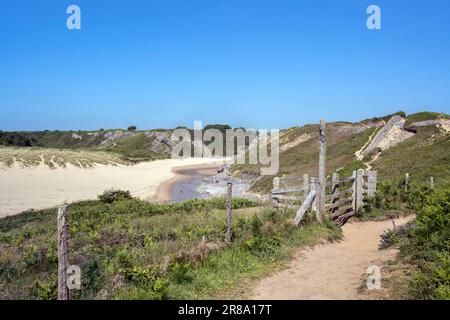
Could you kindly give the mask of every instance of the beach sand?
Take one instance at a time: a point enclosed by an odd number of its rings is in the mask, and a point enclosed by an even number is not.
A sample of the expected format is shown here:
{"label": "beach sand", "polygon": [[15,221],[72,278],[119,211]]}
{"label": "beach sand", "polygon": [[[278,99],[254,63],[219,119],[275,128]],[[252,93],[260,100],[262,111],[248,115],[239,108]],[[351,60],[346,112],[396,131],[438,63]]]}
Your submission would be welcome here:
{"label": "beach sand", "polygon": [[[42,209],[56,206],[66,202],[94,199],[105,190],[112,188],[128,190],[135,196],[145,200],[159,200],[168,199],[169,191],[173,187],[174,180],[172,180],[183,167],[191,168],[195,165],[203,165],[216,163],[215,167],[224,162],[219,159],[193,158],[189,159],[171,159],[140,163],[132,166],[118,165],[119,166],[97,165],[93,168],[85,169],[68,165],[66,168],[51,169],[43,165],[27,168],[22,168],[15,166],[5,169],[0,169],[0,217],[17,214],[29,209]],[[166,192],[158,190],[159,197],[155,197],[155,193],[159,185],[168,180],[172,181],[166,188]]]}

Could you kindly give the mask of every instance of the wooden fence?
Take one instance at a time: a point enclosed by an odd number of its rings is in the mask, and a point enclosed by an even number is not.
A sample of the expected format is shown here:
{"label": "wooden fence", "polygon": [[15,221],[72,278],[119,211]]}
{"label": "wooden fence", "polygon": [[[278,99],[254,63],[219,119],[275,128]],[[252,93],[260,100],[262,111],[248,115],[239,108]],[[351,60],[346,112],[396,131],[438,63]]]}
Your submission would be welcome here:
{"label": "wooden fence", "polygon": [[357,171],[354,171],[352,176],[340,178],[338,173],[333,173],[330,180],[324,182],[324,188],[321,187],[320,179],[315,177],[310,177],[306,174],[301,177],[274,178],[273,183],[273,188],[271,192],[271,198],[274,206],[280,208],[299,208],[295,221],[298,225],[307,210],[316,211],[317,220],[321,221],[323,215],[328,215],[337,225],[342,225],[359,210],[361,210],[367,204],[367,200],[375,195],[377,182],[377,171],[366,171],[361,169]]}

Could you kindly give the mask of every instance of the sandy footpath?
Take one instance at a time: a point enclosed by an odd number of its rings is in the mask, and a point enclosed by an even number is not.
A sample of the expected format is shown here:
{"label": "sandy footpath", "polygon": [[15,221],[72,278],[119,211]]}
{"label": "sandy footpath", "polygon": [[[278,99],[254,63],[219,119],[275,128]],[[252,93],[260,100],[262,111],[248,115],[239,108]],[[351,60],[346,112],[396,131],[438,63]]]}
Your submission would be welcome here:
{"label": "sandy footpath", "polygon": [[[382,266],[387,261],[392,260],[398,251],[394,249],[382,250],[378,249],[380,238],[384,231],[393,227],[392,221],[384,221],[355,222],[349,223],[343,226],[344,239],[338,242],[325,244],[304,250],[300,250],[286,268],[260,281],[253,294],[253,299],[272,300],[278,300],[282,299],[293,300],[343,299],[345,300],[366,299],[357,292],[363,282],[363,277],[369,266],[374,265]],[[399,218],[394,221],[398,227],[413,219],[413,216]],[[381,284],[383,287],[383,269],[381,269]]]}
{"label": "sandy footpath", "polygon": [[195,159],[171,159],[140,163],[132,166],[120,165],[116,166],[98,165],[93,168],[85,169],[72,166],[65,168],[51,169],[43,165],[31,168],[24,168],[14,167],[6,169],[0,169],[0,217],[19,213],[29,209],[41,209],[56,206],[66,201],[71,202],[81,200],[94,199],[103,191],[110,188],[119,188],[131,191],[134,196],[144,199],[152,199],[158,186],[165,181],[172,179],[176,174],[172,169],[187,166],[222,162],[218,159],[210,159],[199,158]]}

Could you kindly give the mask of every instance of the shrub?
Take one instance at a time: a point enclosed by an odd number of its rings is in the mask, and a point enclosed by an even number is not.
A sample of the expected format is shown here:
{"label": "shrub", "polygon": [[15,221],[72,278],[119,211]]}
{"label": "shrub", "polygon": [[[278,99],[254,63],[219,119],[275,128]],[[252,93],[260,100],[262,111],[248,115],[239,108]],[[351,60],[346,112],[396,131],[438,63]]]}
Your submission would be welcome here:
{"label": "shrub", "polygon": [[402,201],[401,195],[402,185],[400,181],[389,180],[379,183],[377,187],[377,191],[374,200],[372,200],[373,205],[377,208],[386,209],[395,209],[399,207]]}
{"label": "shrub", "polygon": [[261,233],[262,222],[258,216],[259,215],[254,214],[251,221],[251,228],[253,236],[259,236]]}
{"label": "shrub", "polygon": [[149,286],[153,284],[156,280],[156,273],[154,269],[150,268],[132,267],[134,268],[124,268],[119,270],[119,272],[123,274],[125,279],[128,281],[135,283],[142,286]]}
{"label": "shrub", "polygon": [[129,131],[136,131],[137,129],[137,127],[133,125],[131,126],[130,126],[126,129]]}
{"label": "shrub", "polygon": [[174,280],[177,284],[179,284],[192,281],[192,277],[188,274],[189,270],[189,266],[188,264],[176,262],[172,268],[171,271],[171,275]]}
{"label": "shrub", "polygon": [[119,265],[124,268],[128,268],[132,266],[132,262],[131,264],[132,258],[131,253],[126,248],[122,248],[124,249],[119,250],[116,255],[116,258]]}
{"label": "shrub", "polygon": [[113,202],[121,200],[132,199],[132,197],[129,191],[117,190],[113,189],[110,189],[105,191],[100,195],[98,197],[99,200],[105,203],[113,203]]}
{"label": "shrub", "polygon": [[124,275],[125,279],[138,285],[150,291],[151,298],[156,299],[167,299],[168,295],[167,290],[169,285],[168,281],[157,276],[158,271],[154,268],[148,268],[134,267],[132,268],[120,269],[120,273]]}
{"label": "shrub", "polygon": [[411,261],[416,265],[418,269],[410,284],[410,292],[412,297],[418,299],[450,299],[450,192],[450,187],[445,187],[434,191],[417,191],[418,199],[410,198],[410,206],[417,210],[416,226],[411,232],[407,242],[400,247],[402,253],[408,255]]}
{"label": "shrub", "polygon": [[30,268],[35,267],[38,263],[39,259],[39,255],[37,249],[37,247],[33,245],[30,246],[26,248],[23,256],[23,260],[22,260],[25,267]]}
{"label": "shrub", "polygon": [[390,229],[384,232],[381,236],[381,238],[379,248],[382,249],[387,249],[396,246],[400,245],[405,238],[409,236],[414,226],[412,223],[407,223],[406,225],[398,227],[399,228],[394,229]]}
{"label": "shrub", "polygon": [[438,254],[437,260],[432,262],[427,262],[414,276],[411,282],[410,291],[412,298],[417,299],[427,299],[450,300],[450,255],[447,253]]}
{"label": "shrub", "polygon": [[105,273],[104,275],[105,270],[104,266],[97,260],[91,260],[83,267],[82,278],[82,282],[83,286],[88,290],[86,291],[93,293],[98,291],[105,282]]}
{"label": "shrub", "polygon": [[32,288],[31,293],[32,297],[37,300],[56,300],[57,298],[57,283],[56,276],[51,276],[50,278],[44,281],[38,280],[34,283],[34,287]]}

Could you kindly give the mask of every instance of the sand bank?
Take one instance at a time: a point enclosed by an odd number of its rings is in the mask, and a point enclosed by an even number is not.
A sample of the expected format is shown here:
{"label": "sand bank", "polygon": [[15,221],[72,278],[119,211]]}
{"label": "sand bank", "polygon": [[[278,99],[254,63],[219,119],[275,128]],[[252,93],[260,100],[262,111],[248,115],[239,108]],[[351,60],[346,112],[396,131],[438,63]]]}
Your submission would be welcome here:
{"label": "sand bank", "polygon": [[128,190],[135,196],[145,200],[153,199],[157,188],[162,183],[175,177],[176,173],[173,169],[196,165],[218,163],[223,163],[217,159],[199,159],[185,159],[179,160],[171,159],[140,163],[132,166],[118,165],[119,166],[97,165],[93,168],[85,169],[69,165],[63,169],[50,169],[43,165],[35,167],[25,168],[14,167],[0,170],[0,217],[19,213],[29,209],[42,209],[59,205],[65,202],[94,199],[103,191],[110,188],[118,188]]}

